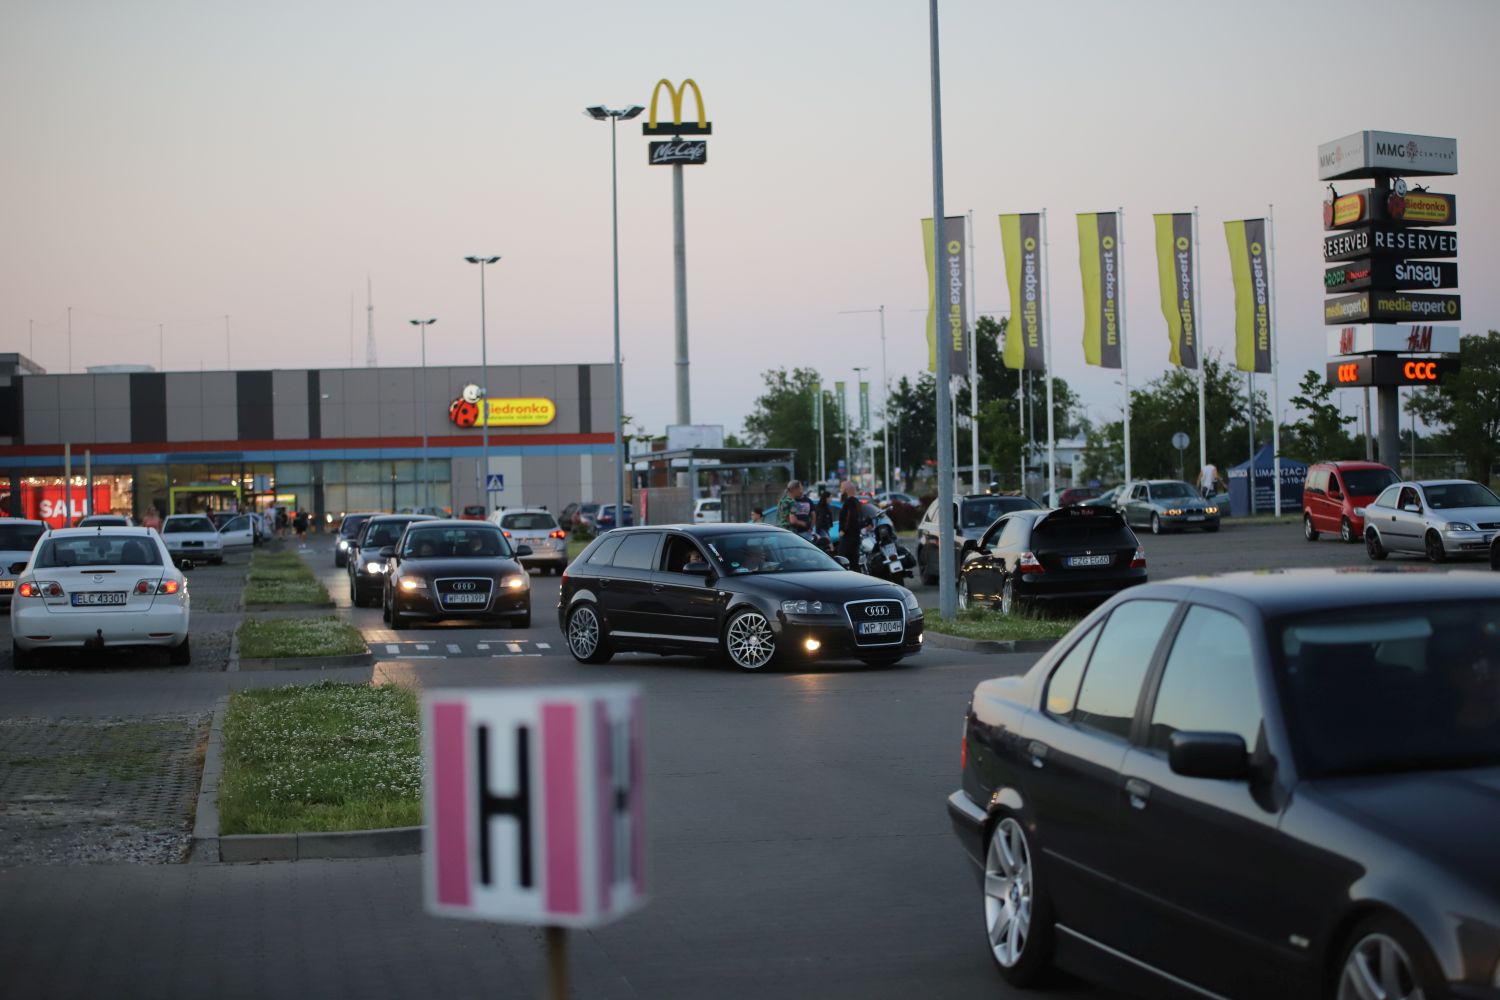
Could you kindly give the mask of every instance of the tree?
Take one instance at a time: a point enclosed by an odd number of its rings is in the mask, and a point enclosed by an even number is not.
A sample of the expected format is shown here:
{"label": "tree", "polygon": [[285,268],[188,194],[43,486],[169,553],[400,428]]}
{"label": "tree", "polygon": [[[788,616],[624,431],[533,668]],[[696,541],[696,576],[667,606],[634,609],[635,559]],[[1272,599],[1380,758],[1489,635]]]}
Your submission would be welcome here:
{"label": "tree", "polygon": [[1311,462],[1323,459],[1351,457],[1355,451],[1355,444],[1344,428],[1355,421],[1354,416],[1344,416],[1332,399],[1333,387],[1322,374],[1314,370],[1307,370],[1298,387],[1298,392],[1290,397],[1289,402],[1305,414],[1304,418],[1286,426],[1282,436],[1282,452]]}
{"label": "tree", "polygon": [[1463,336],[1460,341],[1462,364],[1460,371],[1447,376],[1444,383],[1424,389],[1414,394],[1410,402],[1411,409],[1427,423],[1444,427],[1451,447],[1463,457],[1470,477],[1486,482],[1500,457],[1500,334],[1492,330],[1485,335]]}
{"label": "tree", "polygon": [[[820,375],[812,369],[798,368],[791,370],[777,368],[763,373],[766,390],[756,401],[744,424],[747,439],[756,447],[796,449],[795,467],[799,476],[810,481],[822,479],[817,467],[819,434],[815,420],[815,402]],[[825,388],[823,394],[824,439],[827,455],[830,459],[843,453],[843,425],[840,421],[833,394]]]}

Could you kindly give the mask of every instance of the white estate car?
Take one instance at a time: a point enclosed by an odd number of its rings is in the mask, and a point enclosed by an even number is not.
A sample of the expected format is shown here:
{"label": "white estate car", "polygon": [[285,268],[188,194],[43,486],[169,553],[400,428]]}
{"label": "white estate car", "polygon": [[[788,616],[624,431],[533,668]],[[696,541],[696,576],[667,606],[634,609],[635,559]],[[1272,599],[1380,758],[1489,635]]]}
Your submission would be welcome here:
{"label": "white estate car", "polygon": [[702,498],[695,501],[693,516],[693,523],[721,523],[723,518],[722,511],[722,501],[714,498]]}
{"label": "white estate car", "polygon": [[20,574],[10,610],[14,668],[31,667],[38,650],[57,648],[97,648],[121,646],[158,646],[168,648],[172,665],[190,664],[189,629],[190,602],[184,574],[176,568],[161,537],[148,528],[69,528],[45,532]]}
{"label": "white estate car", "polygon": [[530,547],[532,554],[518,559],[524,569],[539,568],[544,572],[550,571],[561,574],[568,564],[567,533],[559,524],[555,516],[544,508],[513,508],[499,510],[491,513],[489,520],[499,526],[514,548],[523,545]]}
{"label": "white estate car", "polygon": [[222,565],[224,552],[224,544],[219,532],[208,517],[202,514],[173,514],[164,519],[161,528],[161,535],[174,562],[179,562],[184,558]]}
{"label": "white estate car", "polygon": [[0,606],[9,606],[16,588],[16,574],[11,571],[12,564],[28,562],[36,545],[48,528],[46,521],[3,518],[0,522]]}

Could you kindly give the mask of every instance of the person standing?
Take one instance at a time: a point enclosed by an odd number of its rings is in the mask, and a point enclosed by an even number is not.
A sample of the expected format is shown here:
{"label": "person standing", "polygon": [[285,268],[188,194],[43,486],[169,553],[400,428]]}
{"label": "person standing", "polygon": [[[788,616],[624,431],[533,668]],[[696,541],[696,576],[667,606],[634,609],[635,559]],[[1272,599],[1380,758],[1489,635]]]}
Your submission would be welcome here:
{"label": "person standing", "polygon": [[1215,493],[1219,478],[1216,466],[1211,463],[1205,463],[1199,473],[1198,482],[1199,491],[1204,499],[1211,499]]}
{"label": "person standing", "polygon": [[862,521],[862,504],[856,494],[852,480],[844,480],[840,486],[841,500],[838,522],[839,527],[838,554],[849,561],[851,568],[857,567]]}
{"label": "person standing", "polygon": [[806,500],[802,483],[795,479],[788,482],[786,492],[778,505],[777,518],[780,527],[799,533],[807,533],[812,527],[810,504]]}
{"label": "person standing", "polygon": [[830,502],[830,492],[825,488],[820,488],[818,501],[814,506],[814,523],[817,533],[821,535],[828,535],[831,531],[834,518]]}
{"label": "person standing", "polygon": [[299,548],[306,548],[305,539],[308,526],[308,516],[306,512],[299,509],[296,513],[294,519],[294,527],[298,538]]}

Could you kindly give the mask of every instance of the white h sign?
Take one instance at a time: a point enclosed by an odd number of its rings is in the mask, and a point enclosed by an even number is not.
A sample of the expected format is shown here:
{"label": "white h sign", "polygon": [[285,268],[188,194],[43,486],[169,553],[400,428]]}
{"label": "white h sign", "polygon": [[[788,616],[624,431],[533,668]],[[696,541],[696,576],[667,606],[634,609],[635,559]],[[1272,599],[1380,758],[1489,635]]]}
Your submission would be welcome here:
{"label": "white h sign", "polygon": [[592,927],[607,923],[643,905],[646,896],[643,782],[643,718],[639,688],[631,685],[598,685],[589,687],[428,691],[424,696],[425,820],[424,864],[426,908],[435,915],[567,927]]}

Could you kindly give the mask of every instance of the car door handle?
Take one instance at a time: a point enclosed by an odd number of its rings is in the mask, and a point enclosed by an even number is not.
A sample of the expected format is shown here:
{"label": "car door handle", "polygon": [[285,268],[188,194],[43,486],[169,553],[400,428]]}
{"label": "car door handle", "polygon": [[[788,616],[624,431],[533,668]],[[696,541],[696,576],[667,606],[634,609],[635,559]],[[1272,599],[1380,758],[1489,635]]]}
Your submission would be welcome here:
{"label": "car door handle", "polygon": [[663,585],[659,584],[653,584],[652,589],[654,593],[660,593],[665,589]]}
{"label": "car door handle", "polygon": [[1045,766],[1045,759],[1049,750],[1048,746],[1038,741],[1032,740],[1028,746],[1028,753],[1030,754],[1032,767],[1041,768]]}
{"label": "car door handle", "polygon": [[1145,808],[1151,792],[1150,784],[1138,778],[1131,778],[1126,781],[1125,788],[1131,805],[1134,809],[1141,810]]}

